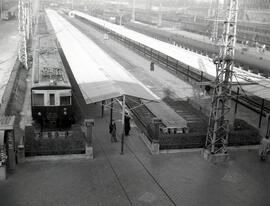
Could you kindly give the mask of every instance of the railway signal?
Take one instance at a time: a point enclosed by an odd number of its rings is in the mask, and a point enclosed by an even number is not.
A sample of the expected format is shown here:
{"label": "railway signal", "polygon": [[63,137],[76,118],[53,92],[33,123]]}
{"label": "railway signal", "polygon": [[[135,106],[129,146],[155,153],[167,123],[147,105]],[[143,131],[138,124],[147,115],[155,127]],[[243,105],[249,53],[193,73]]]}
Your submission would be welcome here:
{"label": "railway signal", "polygon": [[226,155],[227,153],[227,147],[229,131],[229,121],[227,115],[229,114],[231,107],[230,103],[231,97],[231,91],[232,81],[234,62],[234,55],[236,39],[236,30],[238,10],[238,0],[231,0],[228,2],[228,6],[225,19],[221,46],[219,56],[213,61],[216,65],[216,76],[213,93],[207,133],[204,155],[207,159],[211,159],[213,157],[221,154]]}

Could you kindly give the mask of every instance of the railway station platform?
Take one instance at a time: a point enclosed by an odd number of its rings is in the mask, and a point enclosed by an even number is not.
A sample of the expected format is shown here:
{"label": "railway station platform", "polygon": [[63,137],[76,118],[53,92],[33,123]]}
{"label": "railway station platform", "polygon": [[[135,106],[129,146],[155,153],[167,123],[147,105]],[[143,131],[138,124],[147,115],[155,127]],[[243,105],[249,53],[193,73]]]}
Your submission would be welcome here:
{"label": "railway station platform", "polygon": [[[174,154],[158,155],[151,155],[139,136],[138,128],[132,123],[130,135],[125,138],[124,154],[120,156],[120,142],[112,143],[108,132],[109,116],[109,109],[106,109],[103,117],[97,116],[95,120],[94,135],[94,148],[95,158],[91,160],[83,158],[79,159],[58,160],[50,161],[45,160],[27,161],[23,164],[18,165],[16,173],[9,176],[5,182],[0,182],[0,195],[1,205],[10,206],[26,206],[33,205],[48,206],[71,206],[75,205],[82,206],[86,205],[97,206],[101,205],[105,206],[152,205],[160,206],[178,205],[225,206],[229,205],[246,206],[268,206],[270,201],[269,193],[270,173],[270,162],[260,162],[256,150],[231,151],[231,160],[225,164],[215,165],[203,160],[199,152],[183,152]],[[120,139],[120,122],[117,120],[117,138]],[[113,114],[116,119],[121,116],[117,112]]]}
{"label": "railway station platform", "polygon": [[[134,21],[124,26],[132,29],[137,30],[150,35],[157,36],[154,38],[158,38],[158,33],[163,32],[165,37],[160,36],[160,38],[167,42],[174,44],[178,44],[191,49],[200,53],[209,53],[209,54],[218,52],[218,47],[211,41],[209,37],[199,34],[183,30],[178,30],[174,28],[170,28],[162,27],[161,28],[136,21]],[[253,72],[258,73],[260,68],[260,73],[264,73],[267,76],[269,76],[269,72],[268,63],[267,63],[270,59],[270,51],[266,50],[263,52],[258,48],[238,43],[236,45],[236,60],[247,69],[253,70]],[[166,40],[166,34],[168,37]]]}
{"label": "railway station platform", "polygon": [[[155,63],[155,70],[151,71],[149,67],[151,60],[148,58],[139,54],[110,37],[108,40],[104,40],[104,34],[90,26],[87,25],[74,18],[68,18],[69,21],[91,38],[104,50],[113,58],[115,59],[129,71],[133,75],[145,85],[162,100],[165,100],[167,96],[171,96],[173,99],[182,101],[191,100],[197,103],[193,106],[197,109],[208,115],[211,101],[211,97],[206,95],[200,95],[200,88],[192,86],[192,82],[188,82],[186,77],[184,77],[165,68]],[[265,117],[262,118],[261,128],[258,127],[259,123],[260,115],[250,110],[239,104],[236,118],[242,119],[259,130],[260,134],[264,137],[267,126],[267,121]],[[203,120],[200,115],[189,113],[189,111],[182,111],[187,113],[184,117],[188,122],[197,122],[197,124],[203,125]],[[234,102],[232,102],[232,113],[234,108]]]}

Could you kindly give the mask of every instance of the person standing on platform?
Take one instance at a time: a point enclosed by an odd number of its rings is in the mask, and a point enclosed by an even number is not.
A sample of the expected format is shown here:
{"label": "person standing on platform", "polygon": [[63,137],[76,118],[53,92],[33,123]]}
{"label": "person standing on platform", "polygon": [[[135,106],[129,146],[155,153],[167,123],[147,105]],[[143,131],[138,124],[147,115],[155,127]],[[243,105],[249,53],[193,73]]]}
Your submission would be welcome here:
{"label": "person standing on platform", "polygon": [[111,142],[117,142],[116,133],[116,125],[114,121],[113,121],[111,125],[110,126],[111,140]]}
{"label": "person standing on platform", "polygon": [[127,112],[125,114],[124,129],[125,127],[125,135],[128,136],[129,134],[130,128],[131,130],[130,125],[130,118]]}

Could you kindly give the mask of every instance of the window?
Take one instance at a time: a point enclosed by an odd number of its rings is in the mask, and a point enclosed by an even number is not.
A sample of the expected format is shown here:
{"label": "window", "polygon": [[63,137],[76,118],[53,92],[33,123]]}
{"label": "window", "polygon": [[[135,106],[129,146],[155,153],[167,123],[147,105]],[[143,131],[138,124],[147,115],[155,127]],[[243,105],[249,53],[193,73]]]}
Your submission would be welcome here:
{"label": "window", "polygon": [[51,107],[52,106],[56,105],[55,104],[55,94],[50,94],[49,97]]}
{"label": "window", "polygon": [[69,96],[60,96],[60,106],[71,105],[71,97]]}
{"label": "window", "polygon": [[36,106],[44,106],[44,94],[33,94],[33,105]]}

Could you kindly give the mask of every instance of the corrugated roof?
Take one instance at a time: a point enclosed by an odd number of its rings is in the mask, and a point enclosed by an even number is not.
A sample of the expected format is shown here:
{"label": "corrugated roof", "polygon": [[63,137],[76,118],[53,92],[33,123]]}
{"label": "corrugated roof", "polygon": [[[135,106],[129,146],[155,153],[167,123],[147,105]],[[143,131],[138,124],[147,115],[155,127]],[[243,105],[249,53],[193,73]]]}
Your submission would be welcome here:
{"label": "corrugated roof", "polygon": [[124,95],[132,96],[153,101],[157,101],[160,99],[133,76],[124,68],[107,54],[92,41],[62,17],[55,11],[51,10],[46,10],[48,16],[55,31],[58,40],[60,44],[75,78],[79,86],[80,87],[86,103],[92,103]]}

